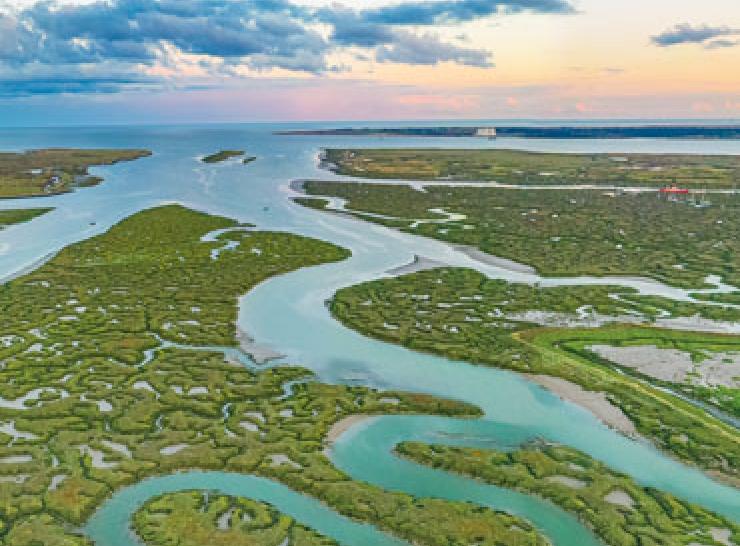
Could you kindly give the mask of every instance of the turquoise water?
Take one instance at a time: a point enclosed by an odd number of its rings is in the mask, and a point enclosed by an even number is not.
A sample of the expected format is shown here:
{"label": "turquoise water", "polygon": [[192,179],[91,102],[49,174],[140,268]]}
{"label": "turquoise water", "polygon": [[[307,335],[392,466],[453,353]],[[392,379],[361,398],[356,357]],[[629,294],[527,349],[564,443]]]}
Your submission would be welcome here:
{"label": "turquoise water", "polygon": [[[349,262],[308,269],[271,280],[259,286],[242,300],[241,324],[258,340],[279,347],[289,360],[310,368],[325,382],[357,383],[387,389],[413,390],[467,401],[481,407],[485,413],[485,419],[470,421],[424,418],[417,421],[419,434],[434,432],[442,442],[445,436],[461,434],[506,443],[542,438],[575,447],[648,485],[665,490],[740,520],[740,492],[734,488],[717,483],[698,470],[683,465],[642,442],[630,439],[608,428],[580,407],[563,401],[548,391],[512,373],[414,352],[402,347],[372,340],[337,324],[322,303],[334,290],[336,284],[351,284],[358,280],[353,274],[342,280],[347,265],[355,260],[362,261],[366,255],[358,250]],[[396,417],[387,419],[383,428],[396,442],[414,438],[406,428],[395,430]],[[345,458],[346,450],[334,454],[334,462],[342,468],[355,470],[356,452]],[[379,447],[366,455],[370,459],[384,455]],[[353,439],[358,442],[370,429],[364,429]],[[434,480],[436,475],[430,471],[427,479]]]}
{"label": "turquoise water", "polygon": [[338,515],[314,499],[299,494],[276,482],[254,476],[215,472],[189,472],[145,480],[133,486],[121,490],[98,510],[85,527],[85,533],[98,544],[106,546],[136,546],[140,543],[130,529],[131,516],[148,500],[160,494],[190,489],[205,489],[228,495],[243,496],[272,504],[279,510],[321,533],[333,537],[341,543],[350,546],[403,546],[407,543],[379,531],[371,526],[359,523]]}
{"label": "turquoise water", "polygon": [[[316,157],[320,147],[347,145],[346,139],[274,136],[271,126],[227,126],[0,131],[0,150],[52,146],[119,146],[151,148],[155,156],[143,160],[94,170],[107,179],[101,186],[62,196],[1,202],[0,208],[55,206],[56,210],[27,224],[0,231],[0,277],[6,276],[69,244],[101,232],[124,217],[144,208],[172,202],[254,223],[260,229],[285,230],[328,240],[353,250],[351,260],[296,272],[265,282],[241,300],[240,325],[258,341],[286,354],[290,362],[310,368],[324,381],[423,392],[467,401],[482,407],[486,417],[473,421],[426,417],[384,417],[347,432],[330,454],[334,463],[354,477],[390,489],[421,495],[470,501],[520,514],[531,520],[560,546],[596,543],[579,523],[545,502],[404,461],[392,456],[391,449],[398,441],[417,440],[508,448],[533,438],[543,438],[576,447],[647,484],[665,490],[740,520],[740,492],[667,457],[646,444],[625,438],[604,426],[587,412],[510,373],[421,354],[363,337],[331,319],[323,302],[341,287],[383,276],[386,270],[408,263],[417,254],[476,269],[491,277],[547,284],[604,283],[630,285],[646,293],[684,299],[686,292],[651,281],[628,279],[545,279],[479,263],[442,243],[299,207],[290,202],[289,181],[298,178],[334,176],[317,170]],[[132,505],[165,490],[202,487],[253,497],[260,494],[257,478],[210,473],[186,473],[150,481],[119,492],[93,519],[87,529],[105,545],[131,544],[126,524]],[[542,141],[458,139],[391,139],[353,138],[352,146],[512,147],[549,151],[692,152],[740,153],[740,141]],[[301,503],[287,503],[296,493],[274,483],[267,499],[302,522],[347,544],[388,544],[384,535],[351,527],[318,502],[302,497]],[[247,167],[238,163],[203,165],[196,157],[223,148],[244,148],[259,159]]]}
{"label": "turquoise water", "polygon": [[[491,441],[492,437],[480,437],[469,423],[457,422],[457,426],[450,427],[444,419],[424,417],[394,417],[380,417],[358,426],[342,437],[333,449],[333,459],[337,465],[355,478],[367,481],[388,489],[400,490],[419,496],[471,502],[497,509],[505,508],[508,512],[524,516],[549,537],[554,544],[588,546],[595,546],[601,543],[573,517],[551,504],[520,493],[470,480],[457,475],[425,467],[397,457],[392,453],[393,447],[403,440],[411,440],[491,447],[506,447]],[[498,429],[507,442],[526,439],[515,429],[501,425]],[[446,435],[441,435],[439,430],[446,430]]]}

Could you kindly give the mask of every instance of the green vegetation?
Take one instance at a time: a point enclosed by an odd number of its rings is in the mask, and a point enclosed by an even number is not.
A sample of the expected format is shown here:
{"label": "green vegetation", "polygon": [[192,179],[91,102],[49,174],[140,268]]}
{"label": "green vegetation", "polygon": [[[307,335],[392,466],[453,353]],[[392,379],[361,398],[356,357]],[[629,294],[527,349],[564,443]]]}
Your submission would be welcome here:
{"label": "green vegetation", "polygon": [[[281,545],[287,537],[293,546],[333,545],[335,542],[297,524],[289,517],[280,514],[268,505],[241,498],[191,491],[162,496],[147,503],[134,517],[134,528],[148,546],[168,546],[174,544],[182,546],[221,545],[227,546],[254,545]],[[417,499],[413,507],[394,501],[386,505],[383,500],[349,484],[350,492],[361,496],[353,503],[358,506],[356,516],[393,530],[416,544],[463,545],[473,541],[477,544],[528,544],[545,546],[545,542],[522,520],[467,504],[425,499]],[[333,495],[329,504],[337,502],[340,495],[342,504],[351,504],[350,497],[333,488],[328,494]],[[514,525],[525,525],[520,529],[507,529]],[[372,508],[377,508],[380,512],[373,515]]]}
{"label": "green vegetation", "polygon": [[740,542],[740,527],[730,521],[661,491],[641,486],[626,475],[616,472],[585,454],[570,448],[554,445],[533,445],[517,451],[507,452],[427,445],[416,443],[404,443],[396,447],[399,453],[417,462],[479,479],[491,484],[541,496],[575,515],[590,528],[609,546],[673,546],[694,544],[724,546],[730,537],[736,545]]}
{"label": "green vegetation", "polygon": [[492,181],[510,184],[588,184],[657,187],[674,184],[692,187],[733,187],[740,182],[740,158],[731,156],[628,154],[574,154],[540,153],[510,150],[372,149],[327,149],[325,160],[341,174],[368,178],[430,180]]}
{"label": "green vegetation", "polygon": [[[547,276],[591,275],[641,275],[679,286],[701,287],[707,274],[715,274],[731,284],[740,286],[740,195],[712,195],[713,206],[706,208],[691,207],[686,203],[669,201],[653,193],[617,194],[595,190],[518,190],[472,187],[426,187],[423,193],[407,186],[322,182],[308,182],[304,186],[310,196],[334,196],[348,199],[347,208],[361,218],[419,235],[475,247],[487,253],[531,265],[541,274]],[[302,201],[306,205],[323,209],[322,203]],[[388,219],[368,215],[364,212],[385,215]]]}
{"label": "green vegetation", "polygon": [[706,301],[729,304],[736,305],[740,305],[740,291],[735,291],[727,293],[706,294],[700,293],[696,294],[692,294],[693,298],[700,299]]}
{"label": "green vegetation", "polygon": [[201,160],[205,163],[218,163],[236,157],[244,156],[246,151],[238,150],[222,150],[218,152],[204,157]]}
{"label": "green vegetation", "polygon": [[244,498],[227,496],[197,491],[187,491],[160,496],[151,500],[136,513],[133,524],[135,530],[147,546],[278,546],[285,543],[295,546],[337,546],[337,543],[297,523],[290,517],[281,514],[270,505]]}
{"label": "green vegetation", "polygon": [[[138,213],[99,236],[68,247],[39,269],[0,288],[0,498],[0,544],[7,546],[81,546],[88,543],[75,531],[114,490],[154,475],[194,469],[252,473],[277,480],[296,490],[320,499],[342,515],[366,521],[419,545],[544,546],[545,540],[524,520],[468,504],[416,498],[354,481],[334,467],[323,453],[331,425],[352,414],[430,413],[464,417],[479,416],[480,410],[463,403],[427,396],[319,383],[304,369],[284,366],[254,372],[224,357],[222,346],[235,346],[237,297],[268,277],[298,268],[347,258],[349,252],[327,243],[284,233],[255,232],[232,221],[171,205]],[[201,239],[215,230],[223,230],[211,243]]]}
{"label": "green vegetation", "polygon": [[[640,433],[686,462],[736,478],[740,475],[739,433],[736,429],[717,420],[696,407],[631,376],[617,373],[590,354],[575,354],[561,347],[562,340],[577,339],[581,331],[568,328],[535,328],[534,320],[544,317],[576,321],[578,313],[615,314],[624,301],[609,298],[610,288],[597,286],[541,288],[488,279],[475,271],[463,269],[438,269],[395,278],[369,282],[340,290],[330,304],[332,313],[346,325],[364,334],[413,349],[530,374],[543,374],[562,378],[590,391],[606,393],[608,400],[619,407]],[[617,333],[627,340],[633,332],[637,339],[658,343],[658,338],[693,345],[701,335],[684,332],[610,327],[593,336],[610,344],[620,339]],[[706,346],[736,344],[738,338],[707,336],[702,341]],[[734,403],[718,400],[719,404],[729,410]],[[647,338],[644,333],[654,331],[653,337]]]}
{"label": "green vegetation", "polygon": [[52,208],[33,208],[35,209],[0,210],[0,230],[8,226],[21,223],[27,222],[52,210]]}
{"label": "green vegetation", "polygon": [[329,201],[327,199],[307,197],[296,197],[292,199],[296,203],[309,208],[313,208],[319,210],[326,210],[326,206],[329,205]]}
{"label": "green vegetation", "polygon": [[[731,415],[740,418],[740,390],[738,381],[728,382],[706,370],[708,361],[717,355],[725,357],[718,364],[719,372],[723,367],[728,371],[724,376],[740,375],[740,364],[728,355],[740,355],[740,336],[719,335],[652,328],[622,327],[617,326],[597,329],[570,329],[559,332],[554,336],[544,335],[540,341],[551,339],[554,348],[602,365],[618,368],[623,372],[654,384],[674,390],[694,399],[713,405]],[[626,366],[598,354],[592,349],[593,345],[621,348],[650,348],[636,353],[642,364],[635,366]],[[683,381],[679,382],[667,380],[660,372],[662,368],[670,368],[665,375],[678,376],[682,362],[691,363]],[[672,366],[651,365],[651,360],[668,350],[673,360]],[[679,358],[678,352],[683,353],[684,358]]]}
{"label": "green vegetation", "polygon": [[0,198],[40,196],[68,192],[75,188],[97,185],[102,179],[88,174],[89,166],[110,165],[123,161],[129,161],[150,155],[149,151],[144,150],[68,149],[44,149],[28,151],[23,153],[0,153]]}

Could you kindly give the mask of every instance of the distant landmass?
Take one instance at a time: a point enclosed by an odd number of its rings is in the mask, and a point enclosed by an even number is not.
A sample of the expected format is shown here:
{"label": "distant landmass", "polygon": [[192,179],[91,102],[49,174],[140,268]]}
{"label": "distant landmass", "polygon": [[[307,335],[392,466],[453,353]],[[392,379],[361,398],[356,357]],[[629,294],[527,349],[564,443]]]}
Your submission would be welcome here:
{"label": "distant landmass", "polygon": [[347,128],[316,130],[302,130],[284,131],[277,133],[283,135],[365,136],[470,137],[493,138],[498,137],[576,139],[668,138],[681,139],[740,139],[740,125],[644,125],[642,126],[502,126],[436,127],[370,128]]}

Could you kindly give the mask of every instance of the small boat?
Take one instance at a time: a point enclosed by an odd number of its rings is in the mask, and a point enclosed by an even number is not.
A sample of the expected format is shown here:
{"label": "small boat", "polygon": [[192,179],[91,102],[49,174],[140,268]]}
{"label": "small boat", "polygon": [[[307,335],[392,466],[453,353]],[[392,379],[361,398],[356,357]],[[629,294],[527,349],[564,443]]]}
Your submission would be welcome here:
{"label": "small boat", "polygon": [[671,194],[689,194],[689,189],[677,187],[676,185],[673,185],[669,187],[664,187],[660,189],[661,194],[662,193]]}

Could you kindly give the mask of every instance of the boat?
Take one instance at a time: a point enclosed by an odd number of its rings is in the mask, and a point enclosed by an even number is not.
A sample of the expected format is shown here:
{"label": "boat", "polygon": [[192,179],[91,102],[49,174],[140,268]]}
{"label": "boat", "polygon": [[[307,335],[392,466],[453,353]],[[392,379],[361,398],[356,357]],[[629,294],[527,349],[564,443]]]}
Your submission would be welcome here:
{"label": "boat", "polygon": [[660,191],[661,193],[672,194],[689,194],[689,190],[690,189],[677,187],[676,185],[671,185],[673,186],[669,186],[661,188]]}

